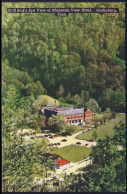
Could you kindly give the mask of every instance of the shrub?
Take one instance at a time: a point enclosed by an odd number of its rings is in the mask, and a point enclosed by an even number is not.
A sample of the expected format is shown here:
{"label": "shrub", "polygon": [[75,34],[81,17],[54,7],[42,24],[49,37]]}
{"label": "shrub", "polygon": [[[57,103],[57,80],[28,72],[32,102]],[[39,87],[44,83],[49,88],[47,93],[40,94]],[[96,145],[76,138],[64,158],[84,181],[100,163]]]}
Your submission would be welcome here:
{"label": "shrub", "polygon": [[76,132],[77,127],[74,125],[69,125],[71,126],[67,126],[65,129],[65,133],[69,135],[71,135],[75,130]]}

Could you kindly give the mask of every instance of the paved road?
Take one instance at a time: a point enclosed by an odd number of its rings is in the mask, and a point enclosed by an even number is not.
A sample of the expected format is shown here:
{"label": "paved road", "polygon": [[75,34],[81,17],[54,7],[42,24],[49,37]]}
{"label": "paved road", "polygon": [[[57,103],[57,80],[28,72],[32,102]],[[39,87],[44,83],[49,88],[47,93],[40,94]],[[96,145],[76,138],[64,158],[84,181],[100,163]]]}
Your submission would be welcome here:
{"label": "paved road", "polygon": [[[59,143],[61,144],[57,147],[60,148],[71,145],[76,145],[77,141],[78,142],[82,143],[76,146],[86,146],[87,147],[96,146],[96,143],[98,142],[90,142],[86,140],[84,140],[74,139],[76,138],[72,136],[68,136],[65,138],[66,137],[61,137],[57,136],[59,137],[52,139],[48,138],[48,139],[50,142],[51,143]],[[66,142],[62,142],[63,138],[64,139],[68,140]],[[87,146],[85,145],[88,144]]]}
{"label": "paved road", "polygon": [[75,137],[83,133],[84,132],[88,131],[88,129],[81,131],[71,136],[71,137]]}
{"label": "paved road", "polygon": [[[75,138],[76,136],[84,132],[82,131],[80,132],[79,132],[71,136],[64,137],[58,136],[56,137],[58,138],[52,138],[54,139],[46,137],[46,139],[48,139],[50,143],[54,144],[55,143],[59,143],[61,144],[56,146],[59,148],[60,148],[71,145],[76,145],[77,141],[78,142],[82,143],[76,146],[81,146],[88,147],[88,148],[92,146],[96,146],[96,143],[98,142],[90,142],[86,140],[80,140]],[[30,138],[30,137],[34,135],[30,135],[28,136],[24,136],[24,138],[26,141],[27,142]],[[44,133],[39,133],[35,135],[34,136],[34,137],[38,136],[42,136],[46,134]],[[62,142],[63,138],[64,139],[68,140],[66,142]],[[85,129],[87,130],[84,130],[85,133],[88,129]],[[52,133],[50,134],[54,135],[56,134]],[[88,144],[87,146],[85,145]],[[54,145],[53,147],[55,147]]]}

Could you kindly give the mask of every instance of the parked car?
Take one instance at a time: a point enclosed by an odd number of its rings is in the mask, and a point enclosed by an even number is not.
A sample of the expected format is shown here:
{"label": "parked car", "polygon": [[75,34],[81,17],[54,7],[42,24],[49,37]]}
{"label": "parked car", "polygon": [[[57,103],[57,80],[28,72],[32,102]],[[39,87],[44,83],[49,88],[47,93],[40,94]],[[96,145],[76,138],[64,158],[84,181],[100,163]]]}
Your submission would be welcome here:
{"label": "parked car", "polygon": [[54,143],[54,145],[57,145],[57,143]]}
{"label": "parked car", "polygon": [[65,142],[68,140],[64,139],[60,141]]}
{"label": "parked car", "polygon": [[31,139],[35,139],[35,137],[30,137]]}
{"label": "parked car", "polygon": [[53,136],[49,136],[49,138],[53,138]]}
{"label": "parked car", "polygon": [[54,138],[58,137],[56,136],[58,135],[53,135]]}
{"label": "parked car", "polygon": [[79,142],[75,143],[78,144],[82,144]]}
{"label": "parked car", "polygon": [[60,143],[57,143],[57,145],[60,145]]}
{"label": "parked car", "polygon": [[85,144],[86,147],[88,144]]}
{"label": "parked car", "polygon": [[48,135],[44,135],[44,137],[48,137]]}
{"label": "parked car", "polygon": [[51,143],[47,145],[52,146],[54,145]]}
{"label": "parked car", "polygon": [[91,139],[88,141],[95,142],[93,141],[95,140]]}

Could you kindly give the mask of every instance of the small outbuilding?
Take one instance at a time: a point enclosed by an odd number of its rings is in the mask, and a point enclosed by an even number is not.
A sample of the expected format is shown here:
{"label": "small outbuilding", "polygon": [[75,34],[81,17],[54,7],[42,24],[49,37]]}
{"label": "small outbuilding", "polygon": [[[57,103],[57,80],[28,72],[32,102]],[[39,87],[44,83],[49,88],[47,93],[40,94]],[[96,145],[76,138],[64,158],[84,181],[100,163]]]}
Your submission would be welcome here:
{"label": "small outbuilding", "polygon": [[56,166],[59,166],[57,167],[62,169],[63,168],[68,168],[70,166],[70,162],[69,161],[65,159],[60,159],[62,160],[57,160],[56,162]]}

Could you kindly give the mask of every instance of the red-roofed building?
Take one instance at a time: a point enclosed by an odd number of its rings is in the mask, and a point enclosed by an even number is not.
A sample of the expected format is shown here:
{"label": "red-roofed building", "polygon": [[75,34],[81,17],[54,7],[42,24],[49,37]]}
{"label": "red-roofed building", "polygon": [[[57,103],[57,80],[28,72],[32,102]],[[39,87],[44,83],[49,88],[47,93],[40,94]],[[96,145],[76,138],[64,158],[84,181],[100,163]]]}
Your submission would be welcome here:
{"label": "red-roofed building", "polygon": [[70,162],[64,159],[60,159],[62,160],[57,160],[56,163],[60,166],[66,165],[70,163]]}
{"label": "red-roofed building", "polygon": [[55,163],[55,168],[59,168],[57,169],[61,168],[59,169],[65,169],[69,167],[70,166],[70,162],[64,159],[59,159],[61,160],[57,160]]}
{"label": "red-roofed building", "polygon": [[50,117],[53,115],[61,114],[64,115],[65,119],[65,122],[68,124],[77,125],[85,123],[90,123],[92,119],[92,111],[89,109],[82,107],[83,108],[75,107],[61,107],[57,108],[49,107],[44,107],[39,111],[44,115],[45,119],[45,125],[47,125]]}
{"label": "red-roofed building", "polygon": [[92,119],[92,111],[88,109],[85,109],[84,118],[84,122],[86,123],[90,123]]}
{"label": "red-roofed building", "polygon": [[70,166],[70,162],[68,160],[64,159],[60,156],[55,154],[49,153],[44,154],[48,157],[53,157],[54,158],[54,162],[55,168],[60,169],[58,168],[64,169],[69,167]]}

